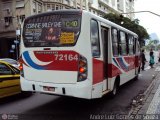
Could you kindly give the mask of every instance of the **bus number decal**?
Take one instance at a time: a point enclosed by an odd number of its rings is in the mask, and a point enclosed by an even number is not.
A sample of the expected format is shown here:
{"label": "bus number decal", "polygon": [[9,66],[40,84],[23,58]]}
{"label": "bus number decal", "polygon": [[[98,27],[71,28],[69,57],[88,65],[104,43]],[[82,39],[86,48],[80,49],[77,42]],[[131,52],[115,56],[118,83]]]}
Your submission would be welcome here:
{"label": "bus number decal", "polygon": [[65,60],[63,61],[75,61],[73,60],[77,61],[78,59],[78,55],[76,54],[77,55],[69,54],[55,54],[55,60],[61,61]]}

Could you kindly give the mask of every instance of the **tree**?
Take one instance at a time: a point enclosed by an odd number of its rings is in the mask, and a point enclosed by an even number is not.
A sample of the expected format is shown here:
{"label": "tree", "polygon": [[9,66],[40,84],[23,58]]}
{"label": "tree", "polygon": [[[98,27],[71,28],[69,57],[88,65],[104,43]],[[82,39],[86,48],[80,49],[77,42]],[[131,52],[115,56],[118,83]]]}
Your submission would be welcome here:
{"label": "tree", "polygon": [[154,39],[156,40],[153,40],[155,45],[158,45],[159,41],[160,40]]}
{"label": "tree", "polygon": [[151,48],[155,50],[160,49],[160,45],[158,44],[159,42],[159,40],[155,40],[157,39],[153,40],[149,40],[149,41],[148,45],[145,46],[145,49],[150,50]]}
{"label": "tree", "polygon": [[156,40],[152,40],[154,41],[155,49],[156,51],[158,48],[158,46],[159,40],[155,39]]}
{"label": "tree", "polygon": [[158,44],[157,47],[158,50],[160,50],[160,44]]}
{"label": "tree", "polygon": [[[132,21],[128,18],[123,16],[123,15],[114,14],[112,13],[108,13],[110,14],[106,14],[104,17],[104,18],[109,20],[117,24],[130,30],[134,32],[138,35],[140,44],[142,46],[144,46],[145,39],[149,39],[149,33],[148,35],[147,31],[143,26],[139,25],[139,21],[140,20],[136,19],[133,21]],[[123,25],[122,23],[123,21]]]}

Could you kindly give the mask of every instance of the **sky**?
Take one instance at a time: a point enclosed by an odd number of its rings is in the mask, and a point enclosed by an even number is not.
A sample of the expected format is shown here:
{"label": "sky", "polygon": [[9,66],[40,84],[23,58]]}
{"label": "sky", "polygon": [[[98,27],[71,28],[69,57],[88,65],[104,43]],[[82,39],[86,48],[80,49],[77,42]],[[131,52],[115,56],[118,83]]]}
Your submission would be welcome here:
{"label": "sky", "polygon": [[[146,29],[149,34],[154,33],[156,33],[159,38],[160,38],[160,16],[159,17],[150,13],[144,12],[140,12],[142,13],[135,13],[135,18],[138,18],[140,21],[140,25],[141,25]],[[138,11],[150,11],[155,13],[159,15],[160,15],[160,4],[160,0],[135,0],[135,12]]]}

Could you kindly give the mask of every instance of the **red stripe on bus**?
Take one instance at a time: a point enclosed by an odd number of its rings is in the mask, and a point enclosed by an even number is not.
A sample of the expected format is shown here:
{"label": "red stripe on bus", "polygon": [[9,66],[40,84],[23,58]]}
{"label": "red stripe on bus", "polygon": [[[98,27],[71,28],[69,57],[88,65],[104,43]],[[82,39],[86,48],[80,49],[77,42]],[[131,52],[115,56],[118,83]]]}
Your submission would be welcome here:
{"label": "red stripe on bus", "polygon": [[[49,62],[44,65],[43,64],[41,65],[36,63],[34,63],[38,66],[42,67],[44,71],[45,70],[52,70],[67,71],[78,71],[78,62],[79,54],[73,51],[34,51],[34,54],[36,58],[37,59],[40,61],[45,62]],[[30,56],[32,58],[30,59],[34,59],[34,57]],[[35,60],[33,60],[33,61],[37,61]]]}
{"label": "red stripe on bus", "polygon": [[104,77],[103,72],[103,61],[97,60],[98,59],[93,59],[93,84],[95,84],[103,81],[104,78],[103,75]]}
{"label": "red stripe on bus", "polygon": [[123,73],[119,70],[119,68],[112,64],[108,64],[108,78],[111,78],[121,74]]}
{"label": "red stripe on bus", "polygon": [[[104,72],[103,65],[104,65],[103,61],[95,59],[93,59],[93,85],[101,82],[104,80],[104,73],[103,70]],[[121,74],[123,73],[119,70],[120,69],[115,66],[116,65],[111,64],[107,64],[109,65],[107,67],[106,65],[108,73],[106,73],[109,79],[110,78],[114,77]]]}

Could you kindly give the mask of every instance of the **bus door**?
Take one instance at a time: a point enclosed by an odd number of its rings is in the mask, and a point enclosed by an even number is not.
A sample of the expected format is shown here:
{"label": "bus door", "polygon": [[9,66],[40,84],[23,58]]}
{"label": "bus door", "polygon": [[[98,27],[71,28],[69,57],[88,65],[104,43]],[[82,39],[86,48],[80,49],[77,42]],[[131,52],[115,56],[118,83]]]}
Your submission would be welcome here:
{"label": "bus door", "polygon": [[105,80],[103,86],[103,91],[107,90],[108,88],[108,67],[107,69],[108,63],[108,42],[109,28],[105,27],[107,26],[102,25],[101,28],[101,32],[102,46],[103,61],[104,65],[103,63],[103,79]]}

